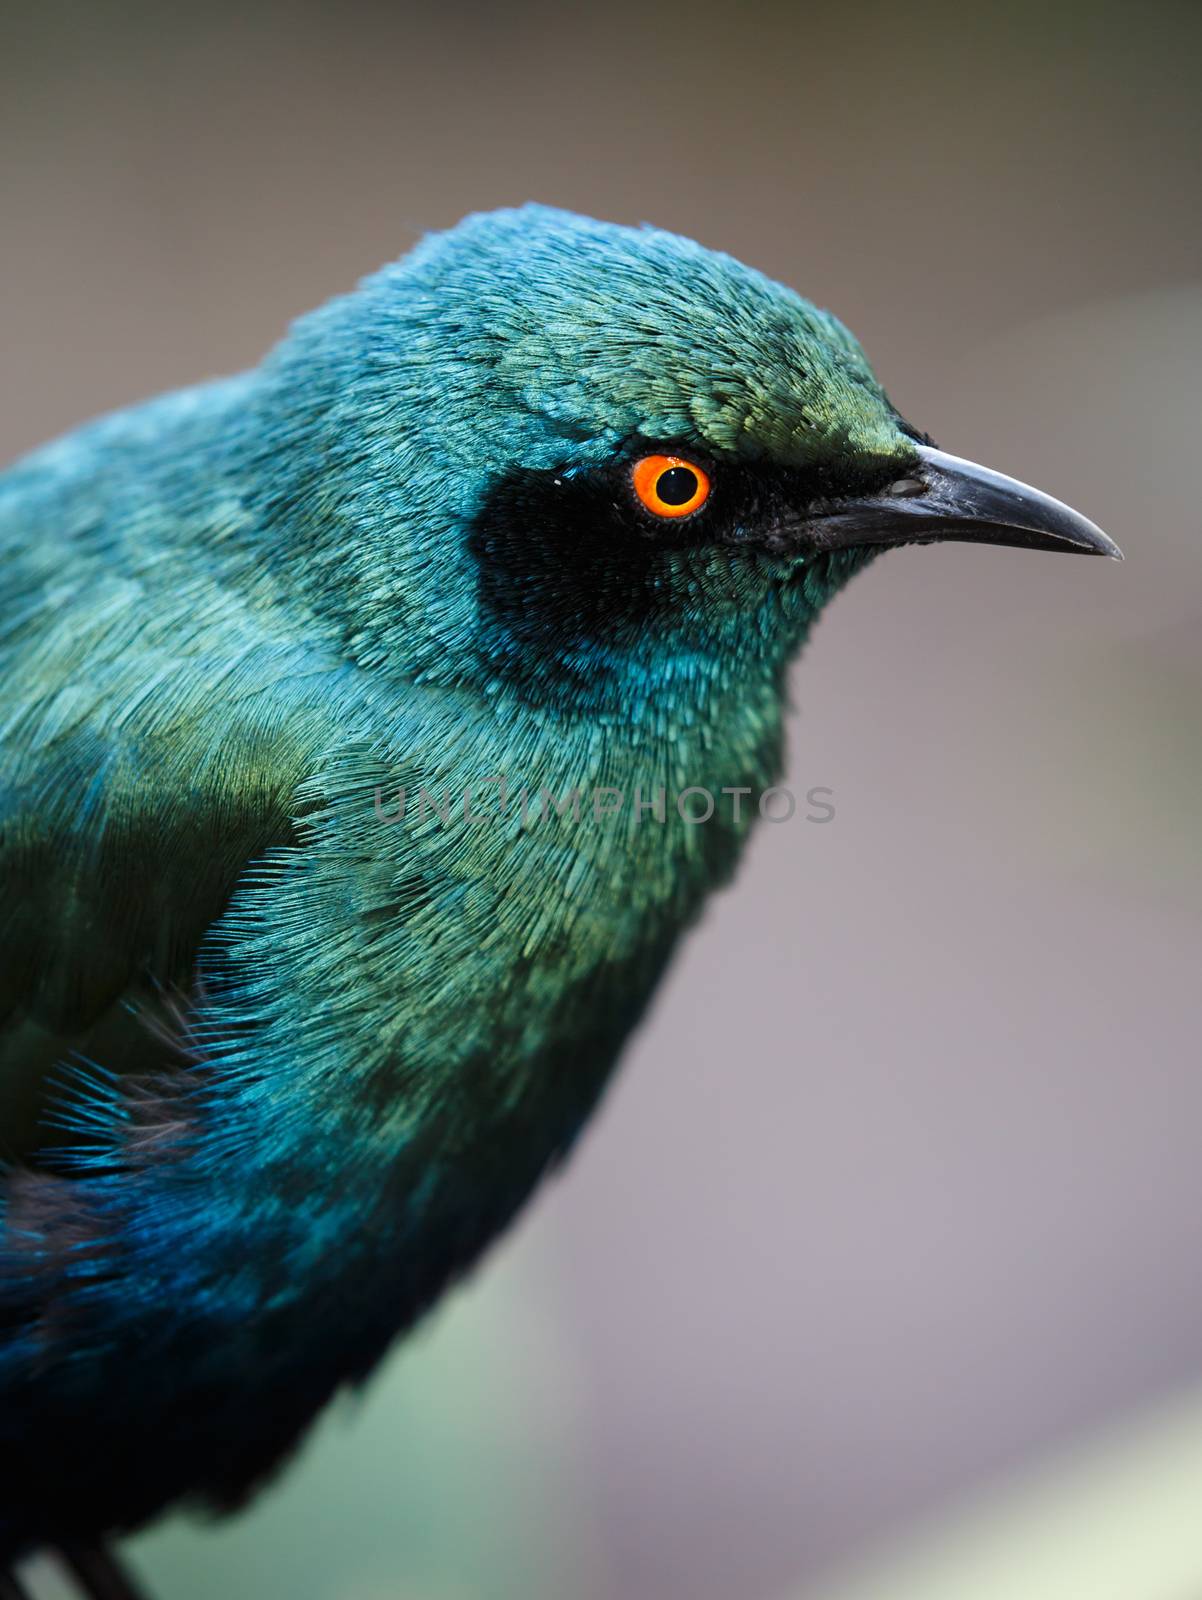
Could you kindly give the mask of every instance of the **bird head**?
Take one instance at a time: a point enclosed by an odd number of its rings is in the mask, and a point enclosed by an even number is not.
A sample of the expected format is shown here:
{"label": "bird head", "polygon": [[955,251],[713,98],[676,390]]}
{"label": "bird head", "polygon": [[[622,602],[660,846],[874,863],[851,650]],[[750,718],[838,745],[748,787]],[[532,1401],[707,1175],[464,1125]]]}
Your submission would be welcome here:
{"label": "bird head", "polygon": [[902,419],[881,388],[858,343],[836,318],[736,260],[664,231],[610,225],[536,205],[468,218],[298,324],[267,365],[263,428],[276,505],[286,507],[305,586],[361,664],[566,706],[627,708],[655,682],[780,670],[823,605],[860,566],[887,545],[955,539],[1114,555],[1118,549],[1090,522],[1037,490],[941,451]]}

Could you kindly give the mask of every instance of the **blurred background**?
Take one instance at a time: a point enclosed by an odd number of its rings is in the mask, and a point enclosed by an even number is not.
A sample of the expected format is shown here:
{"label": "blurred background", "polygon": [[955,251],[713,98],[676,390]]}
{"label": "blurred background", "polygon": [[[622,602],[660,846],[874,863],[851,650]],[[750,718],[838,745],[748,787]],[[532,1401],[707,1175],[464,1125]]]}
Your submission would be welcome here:
{"label": "blurred background", "polygon": [[0,53],[0,454],[7,458],[97,412],[255,362],[293,317],[467,211],[535,198],[624,222],[649,220],[733,252],[835,310],[857,331],[900,409],[946,447],[1035,482],[1098,520],[1128,552],[1125,566],[955,545],[888,555],[836,600],[797,672],[789,783],[833,789],[834,821],[762,829],[743,872],[686,948],[570,1170],[365,1393],[327,1416],[294,1470],[239,1520],[208,1529],[178,1518],[130,1543],[131,1559],[168,1599],[279,1594],[302,1600],[809,1600],[813,1597],[1176,1600],[1202,1593],[1202,695],[1202,539],[1197,488],[1202,357],[1202,9],[1195,4],[624,5],[292,4],[8,3]]}

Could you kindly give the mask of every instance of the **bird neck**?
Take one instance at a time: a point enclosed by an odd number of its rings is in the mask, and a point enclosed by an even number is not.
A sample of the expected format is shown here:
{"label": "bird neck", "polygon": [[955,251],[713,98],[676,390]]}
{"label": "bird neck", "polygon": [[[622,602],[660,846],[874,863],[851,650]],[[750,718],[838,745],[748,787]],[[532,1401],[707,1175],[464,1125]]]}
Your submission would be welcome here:
{"label": "bird neck", "polygon": [[[330,783],[341,792],[331,823],[332,881],[324,940],[293,957],[324,987],[320,1028],[306,1039],[283,1017],[258,1057],[273,1062],[272,1120],[246,1117],[242,1099],[263,1100],[262,1079],[235,1082],[230,1123],[268,1186],[288,1196],[340,1193],[366,1242],[381,1234],[468,1227],[462,1216],[507,1214],[575,1138],[680,938],[711,890],[728,877],[757,815],[759,795],[779,774],[782,716],[779,685],[768,675],[723,697],[711,683],[707,702],[667,692],[636,721],[551,714],[510,692],[489,699],[418,690],[397,704],[393,749],[348,752]],[[330,949],[343,950],[336,984],[326,980]],[[292,912],[278,893],[270,914],[285,927]],[[247,1151],[244,1129],[257,1126],[260,1149]],[[245,906],[236,906],[233,920],[249,925]]]}

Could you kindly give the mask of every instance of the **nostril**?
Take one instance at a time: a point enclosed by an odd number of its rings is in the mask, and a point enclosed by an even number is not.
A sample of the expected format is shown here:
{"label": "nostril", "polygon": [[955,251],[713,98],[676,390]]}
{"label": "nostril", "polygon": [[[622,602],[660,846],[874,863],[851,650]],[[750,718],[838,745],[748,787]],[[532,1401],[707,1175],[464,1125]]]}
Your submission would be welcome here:
{"label": "nostril", "polygon": [[914,477],[906,477],[894,481],[885,492],[891,496],[908,497],[923,493],[927,486],[922,480]]}

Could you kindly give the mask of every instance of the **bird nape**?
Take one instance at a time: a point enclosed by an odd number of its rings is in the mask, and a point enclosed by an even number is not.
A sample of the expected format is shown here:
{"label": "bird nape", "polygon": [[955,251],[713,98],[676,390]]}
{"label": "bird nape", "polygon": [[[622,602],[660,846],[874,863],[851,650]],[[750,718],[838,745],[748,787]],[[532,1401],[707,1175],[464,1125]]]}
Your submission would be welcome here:
{"label": "bird nape", "polygon": [[[781,763],[783,675],[822,606],[886,545],[954,539],[1118,555],[1101,531],[1054,499],[940,450],[898,416],[854,339],[834,317],[736,261],[669,234],[529,207],[468,218],[297,324],[257,369],[106,417],[24,459],[0,478],[0,664],[7,700],[0,729],[0,1448],[12,1471],[0,1507],[0,1567],[41,1544],[69,1550],[92,1593],[118,1592],[97,1547],[180,1500],[236,1508],[284,1458],[334,1391],[364,1379],[388,1347],[473,1262],[575,1140],[682,932],[728,874]],[[717,799],[705,820],[675,802],[688,789]]]}

